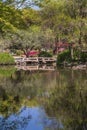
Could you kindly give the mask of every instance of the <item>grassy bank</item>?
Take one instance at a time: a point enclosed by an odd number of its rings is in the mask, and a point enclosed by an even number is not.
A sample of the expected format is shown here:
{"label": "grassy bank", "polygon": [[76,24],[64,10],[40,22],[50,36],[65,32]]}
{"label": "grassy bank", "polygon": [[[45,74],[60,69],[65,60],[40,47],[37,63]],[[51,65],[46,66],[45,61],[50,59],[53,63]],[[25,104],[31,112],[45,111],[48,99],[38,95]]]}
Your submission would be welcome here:
{"label": "grassy bank", "polygon": [[10,54],[6,53],[0,53],[0,65],[10,65],[15,64],[14,59]]}

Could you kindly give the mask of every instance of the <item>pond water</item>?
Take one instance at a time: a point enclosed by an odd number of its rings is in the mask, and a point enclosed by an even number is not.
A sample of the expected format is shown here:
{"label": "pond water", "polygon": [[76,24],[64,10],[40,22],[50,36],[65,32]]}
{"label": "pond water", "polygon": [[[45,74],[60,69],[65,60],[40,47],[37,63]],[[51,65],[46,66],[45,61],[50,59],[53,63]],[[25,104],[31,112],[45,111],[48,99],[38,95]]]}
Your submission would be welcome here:
{"label": "pond water", "polygon": [[36,71],[32,71],[16,70],[15,68],[11,67],[5,68],[7,67],[4,67],[0,68],[0,130],[87,130],[87,71],[76,70],[66,69],[60,69],[49,71],[39,71],[41,70]]}

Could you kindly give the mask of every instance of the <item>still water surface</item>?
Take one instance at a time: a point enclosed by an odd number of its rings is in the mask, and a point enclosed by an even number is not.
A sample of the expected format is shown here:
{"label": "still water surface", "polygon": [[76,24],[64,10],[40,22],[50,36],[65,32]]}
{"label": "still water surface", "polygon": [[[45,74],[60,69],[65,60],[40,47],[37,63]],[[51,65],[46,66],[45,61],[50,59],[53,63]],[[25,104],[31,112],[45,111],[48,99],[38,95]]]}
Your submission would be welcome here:
{"label": "still water surface", "polygon": [[64,69],[60,69],[53,71],[39,71],[33,72],[21,70],[17,71],[16,69],[11,67],[7,68],[3,67],[4,68],[0,68],[0,130],[87,130],[87,72],[85,71],[78,70]]}

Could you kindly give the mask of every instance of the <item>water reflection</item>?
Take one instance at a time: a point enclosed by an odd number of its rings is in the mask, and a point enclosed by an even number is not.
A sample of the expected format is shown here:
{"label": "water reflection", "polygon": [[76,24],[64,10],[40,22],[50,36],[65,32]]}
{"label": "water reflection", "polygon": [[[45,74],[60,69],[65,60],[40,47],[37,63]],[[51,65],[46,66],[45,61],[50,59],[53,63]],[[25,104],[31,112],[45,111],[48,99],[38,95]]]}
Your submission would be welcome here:
{"label": "water reflection", "polygon": [[58,123],[56,119],[52,119],[47,116],[43,108],[39,107],[30,108],[24,107],[16,114],[13,114],[11,115],[7,118],[0,117],[0,130],[36,130],[34,129],[40,130],[44,130],[48,129],[49,130],[53,130],[55,127],[55,130],[59,129],[57,128],[61,128],[63,127],[61,123],[60,122]]}
{"label": "water reflection", "polygon": [[34,65],[30,64],[32,65],[19,65],[15,66],[18,70],[22,70],[33,71],[38,71],[36,70],[45,71],[54,71],[56,67],[56,65],[54,64],[49,65],[45,64],[41,65],[43,64],[32,64]]}
{"label": "water reflection", "polygon": [[45,71],[43,72],[39,71],[35,72],[29,71],[19,70],[12,72],[9,76],[4,74],[4,77],[2,71],[0,71],[0,123],[0,130],[12,130],[10,129],[17,130],[36,130],[34,129],[41,130],[61,130],[59,129],[68,130],[87,130],[87,72],[78,70],[80,71],[75,70],[75,71],[67,69],[67,70],[62,69],[58,69],[58,71]]}
{"label": "water reflection", "polygon": [[[53,115],[58,119],[61,119],[62,123],[64,126],[64,130],[87,130],[87,74],[85,72],[75,71],[70,71],[66,70],[64,73],[60,74],[60,73],[64,71],[60,71],[57,82],[57,84],[53,90],[51,90],[50,99],[47,101],[45,106],[47,113],[49,113],[50,116],[54,116]],[[66,74],[68,75],[63,75]]]}

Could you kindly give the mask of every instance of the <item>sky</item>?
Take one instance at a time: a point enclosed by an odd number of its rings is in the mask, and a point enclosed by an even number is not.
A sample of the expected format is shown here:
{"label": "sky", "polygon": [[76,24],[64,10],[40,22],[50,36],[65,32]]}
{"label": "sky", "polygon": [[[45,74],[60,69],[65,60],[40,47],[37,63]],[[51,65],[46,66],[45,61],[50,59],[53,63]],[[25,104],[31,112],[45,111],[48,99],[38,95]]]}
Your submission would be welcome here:
{"label": "sky", "polygon": [[[33,5],[31,7],[36,10],[40,10],[41,9],[37,6]],[[27,0],[30,2],[32,2],[32,0]]]}
{"label": "sky", "polygon": [[32,6],[32,8],[36,10],[40,10],[41,9],[37,6]]}

